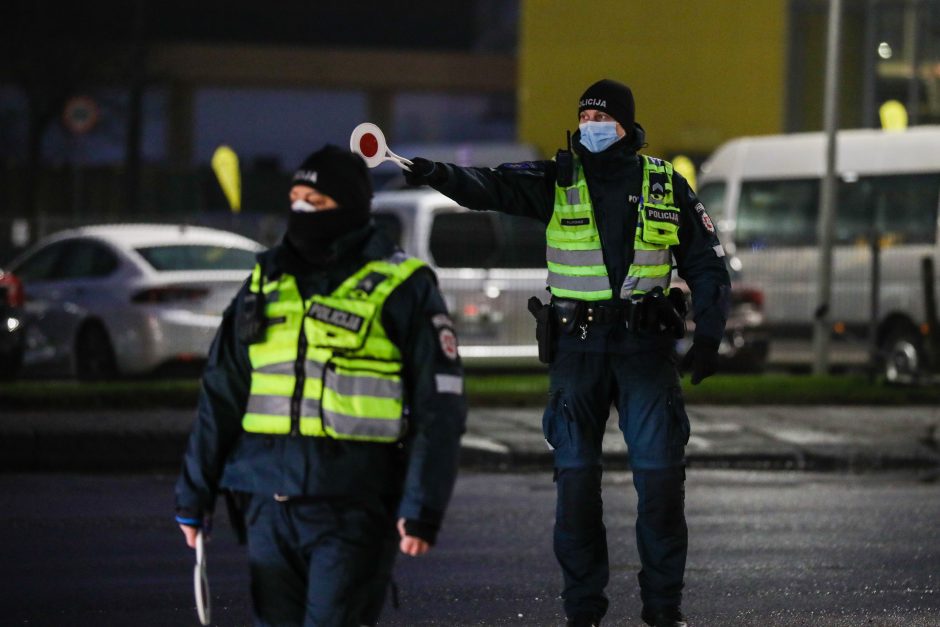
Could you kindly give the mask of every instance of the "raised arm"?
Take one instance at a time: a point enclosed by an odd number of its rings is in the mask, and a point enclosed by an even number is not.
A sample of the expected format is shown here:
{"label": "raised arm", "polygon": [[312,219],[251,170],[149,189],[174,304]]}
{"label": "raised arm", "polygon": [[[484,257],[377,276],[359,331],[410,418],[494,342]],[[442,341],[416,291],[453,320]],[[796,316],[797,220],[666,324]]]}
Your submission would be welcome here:
{"label": "raised arm", "polygon": [[412,172],[405,174],[406,180],[411,186],[428,185],[466,207],[477,210],[493,210],[515,215],[534,218],[546,223],[551,219],[556,171],[554,161],[542,161],[507,163],[495,168],[465,167],[431,161],[421,158],[414,158]]}

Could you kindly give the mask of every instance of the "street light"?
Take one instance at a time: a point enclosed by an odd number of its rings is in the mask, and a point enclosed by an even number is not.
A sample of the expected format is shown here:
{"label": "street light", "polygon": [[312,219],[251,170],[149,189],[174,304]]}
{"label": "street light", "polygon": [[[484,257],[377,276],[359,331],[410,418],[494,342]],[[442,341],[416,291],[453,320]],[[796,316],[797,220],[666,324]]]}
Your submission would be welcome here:
{"label": "street light", "polygon": [[832,247],[835,211],[836,180],[835,175],[836,154],[837,150],[836,135],[838,127],[839,61],[841,26],[841,0],[830,0],[827,39],[827,59],[825,77],[824,121],[826,136],[826,169],[821,192],[818,231],[820,257],[813,339],[814,358],[813,373],[818,375],[827,373],[829,364],[829,319],[832,288]]}

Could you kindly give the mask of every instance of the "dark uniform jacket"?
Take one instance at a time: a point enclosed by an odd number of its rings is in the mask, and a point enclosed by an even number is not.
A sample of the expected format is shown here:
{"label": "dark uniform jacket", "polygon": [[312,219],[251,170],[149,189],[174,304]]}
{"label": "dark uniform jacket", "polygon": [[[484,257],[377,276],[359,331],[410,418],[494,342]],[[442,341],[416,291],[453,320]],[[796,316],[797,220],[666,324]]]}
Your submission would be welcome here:
{"label": "dark uniform jacket", "polygon": [[[176,487],[177,511],[180,517],[199,519],[212,509],[219,488],[252,494],[351,498],[366,501],[400,502],[398,516],[435,529],[439,525],[455,482],[460,438],[465,426],[466,404],[457,377],[462,377],[462,368],[451,340],[453,329],[432,271],[421,268],[390,294],[383,307],[382,324],[402,355],[409,429],[402,444],[364,443],[303,436],[276,436],[243,432],[241,422],[249,395],[251,375],[248,346],[237,339],[236,326],[249,285],[244,285],[225,313],[203,375],[197,415]],[[385,258],[396,248],[383,232],[370,225],[335,242],[333,260],[319,268],[309,266],[285,242],[258,256],[268,277],[285,271],[295,276],[303,298],[331,292],[367,261]]]}
{"label": "dark uniform jacket", "polygon": [[[605,262],[615,301],[619,301],[620,288],[633,257],[634,238],[643,173],[642,158],[636,153],[646,137],[642,127],[636,125],[632,141],[622,139],[601,153],[590,153],[579,143],[579,131],[572,138],[574,149],[583,165],[601,239]],[[695,336],[709,338],[717,344],[722,338],[730,304],[730,280],[725,264],[724,255],[714,227],[687,181],[677,172],[672,177],[675,204],[680,208],[679,245],[672,248],[679,275],[686,281],[692,293],[692,312],[696,325]],[[462,205],[476,210],[495,210],[515,215],[534,218],[548,225],[553,212],[557,171],[555,161],[537,161],[501,165],[497,168],[463,168],[448,164],[437,164],[445,169],[441,175],[435,173],[433,187]],[[577,335],[558,338],[561,349],[631,353],[646,350],[671,348],[673,340],[666,337],[650,337],[627,332],[623,325],[612,324],[594,326],[583,342]]]}

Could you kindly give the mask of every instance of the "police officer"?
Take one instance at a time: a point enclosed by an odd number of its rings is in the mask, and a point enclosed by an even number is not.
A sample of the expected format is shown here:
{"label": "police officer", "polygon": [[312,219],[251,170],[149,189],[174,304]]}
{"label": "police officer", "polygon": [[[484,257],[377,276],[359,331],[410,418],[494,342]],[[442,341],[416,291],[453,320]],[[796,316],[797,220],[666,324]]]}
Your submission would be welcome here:
{"label": "police officer", "polygon": [[[685,625],[680,607],[687,547],[687,530],[684,515],[684,447],[689,437],[689,424],[682,399],[674,349],[676,336],[683,332],[685,301],[679,290],[668,290],[673,260],[690,288],[696,336],[681,367],[691,370],[693,384],[714,373],[729,306],[729,278],[714,226],[687,182],[667,161],[639,155],[646,134],[634,118],[635,104],[630,88],[607,78],[589,86],[579,101],[579,130],[572,135],[574,147],[560,151],[555,160],[506,164],[495,169],[458,167],[417,158],[406,180],[411,185],[427,184],[470,209],[490,209],[537,219],[546,224],[550,334],[539,328],[538,336],[549,340],[539,353],[554,353],[550,368],[550,400],[543,417],[544,436],[554,450],[557,497],[554,550],[562,569],[564,606],[569,625],[598,625],[607,610],[608,554],[601,499],[601,442],[611,403],[616,405],[629,452],[638,499],[637,543],[642,565],[639,581],[643,605],[641,617],[649,626]],[[539,318],[541,303],[536,299],[529,307]]]}
{"label": "police officer", "polygon": [[197,415],[176,487],[177,520],[192,548],[198,529],[208,521],[220,489],[241,505],[248,547],[254,615],[258,625],[360,626],[377,622],[397,550],[413,556],[426,553],[434,543],[456,478],[459,441],[466,418],[462,372],[453,327],[433,274],[424,263],[401,252],[370,220],[371,183],[362,158],[329,145],[307,157],[293,178],[287,233],[280,244],[258,255],[253,273],[224,314],[203,377]]}

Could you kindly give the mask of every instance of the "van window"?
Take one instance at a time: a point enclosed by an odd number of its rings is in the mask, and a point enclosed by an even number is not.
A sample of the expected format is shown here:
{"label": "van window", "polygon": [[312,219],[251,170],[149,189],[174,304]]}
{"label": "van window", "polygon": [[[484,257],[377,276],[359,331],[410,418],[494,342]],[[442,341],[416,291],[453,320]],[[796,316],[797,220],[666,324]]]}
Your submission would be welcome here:
{"label": "van window", "polygon": [[839,189],[838,213],[836,220],[836,242],[841,243],[855,243],[868,239],[873,229],[880,237],[884,237],[896,244],[935,243],[937,233],[938,207],[940,203],[940,173],[860,177],[853,181],[841,181]]}
{"label": "van window", "polygon": [[431,228],[429,247],[432,258],[438,267],[503,268],[545,268],[545,242],[544,225],[535,220],[493,212],[474,212],[438,212],[434,216]]}
{"label": "van window", "polygon": [[499,213],[498,218],[503,233],[502,246],[497,264],[502,268],[546,268],[546,250],[545,225],[534,219]]}
{"label": "van window", "polygon": [[704,205],[709,215],[716,223],[724,218],[724,211],[726,188],[726,182],[715,182],[704,185],[697,194],[698,198]]}
{"label": "van window", "polygon": [[738,245],[757,249],[772,246],[786,246],[815,245],[819,192],[819,181],[815,179],[796,179],[798,180],[750,181],[742,183],[738,212],[736,220],[736,241]]}
{"label": "van window", "polygon": [[440,267],[491,267],[499,248],[497,223],[494,215],[487,212],[469,212],[465,213],[447,212],[439,212],[434,215],[431,229],[429,246],[431,255],[436,265]]}
{"label": "van window", "polygon": [[[856,244],[868,240],[872,231],[896,244],[935,243],[937,235],[938,208],[940,204],[940,173],[868,176],[839,181],[837,191],[837,210],[834,227],[834,243],[839,244]],[[787,181],[751,181],[742,184],[736,228],[736,242],[740,245],[758,249],[770,246],[788,246],[815,245],[817,241],[817,223],[820,180],[791,180]]]}
{"label": "van window", "polygon": [[402,246],[402,224],[400,219],[396,214],[376,211],[372,215],[377,227],[385,232],[394,243],[400,247]]}

